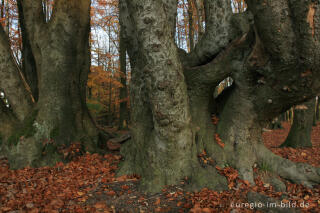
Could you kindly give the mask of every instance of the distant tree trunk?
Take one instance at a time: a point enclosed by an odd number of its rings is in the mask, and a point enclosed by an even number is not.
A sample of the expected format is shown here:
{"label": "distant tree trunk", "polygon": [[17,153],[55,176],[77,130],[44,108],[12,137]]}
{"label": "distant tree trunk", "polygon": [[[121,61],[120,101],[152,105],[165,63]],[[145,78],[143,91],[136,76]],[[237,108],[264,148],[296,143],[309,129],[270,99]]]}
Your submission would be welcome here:
{"label": "distant tree trunk", "polygon": [[128,122],[128,114],[127,101],[128,97],[127,90],[127,86],[126,59],[126,43],[124,39],[125,39],[123,33],[124,30],[122,24],[120,27],[120,37],[119,35],[120,41],[119,47],[120,57],[120,69],[121,75],[120,75],[122,87],[120,89],[120,106],[119,125],[119,129],[123,129],[127,128]]}
{"label": "distant tree trunk", "polygon": [[315,99],[313,99],[302,105],[299,105],[294,108],[294,112],[293,123],[290,130],[289,134],[286,139],[286,141],[279,147],[290,147],[297,148],[308,147],[312,147],[311,139],[312,125],[314,114]]}
{"label": "distant tree trunk", "polygon": [[281,124],[281,122],[278,117],[277,117],[273,119],[270,125],[270,129],[282,129],[283,128]]}
{"label": "distant tree trunk", "polygon": [[189,37],[190,51],[192,51],[194,47],[194,34],[193,17],[193,7],[192,0],[188,0],[188,12],[189,28]]}
{"label": "distant tree trunk", "polygon": [[0,13],[0,17],[3,18],[4,16],[4,0],[2,0],[1,3]]}
{"label": "distant tree trunk", "polygon": [[90,64],[89,36],[90,28],[90,0],[79,1],[75,0],[56,0],[51,21],[46,23],[41,0],[18,0],[22,10],[24,24],[31,47],[27,55],[34,55],[39,93],[38,100],[35,105],[29,101],[29,95],[21,82],[18,69],[12,65],[8,41],[3,34],[2,27],[0,31],[0,47],[3,60],[0,65],[5,67],[0,69],[0,84],[11,104],[13,113],[19,118],[19,123],[6,142],[6,152],[11,168],[20,168],[26,166],[38,166],[52,164],[64,158],[58,151],[58,147],[67,146],[72,142],[77,141],[81,142],[84,149],[90,152],[98,150],[98,132],[88,112],[86,105],[86,85]]}
{"label": "distant tree trunk", "polygon": [[203,10],[203,0],[194,0],[195,6],[197,13],[197,22],[198,22],[197,24],[199,29],[198,32],[198,41],[199,41],[204,33],[203,20],[205,16]]}

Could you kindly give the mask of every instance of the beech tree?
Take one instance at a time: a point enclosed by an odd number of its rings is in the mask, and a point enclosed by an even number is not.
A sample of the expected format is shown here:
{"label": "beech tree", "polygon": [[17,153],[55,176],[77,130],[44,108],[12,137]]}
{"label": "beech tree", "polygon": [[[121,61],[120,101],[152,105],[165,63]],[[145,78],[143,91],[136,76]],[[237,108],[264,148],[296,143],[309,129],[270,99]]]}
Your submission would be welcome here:
{"label": "beech tree", "polygon": [[[227,185],[225,178],[219,175],[215,167],[231,166],[239,171],[240,177],[253,184],[253,165],[267,164],[271,171],[286,179],[309,186],[320,182],[320,170],[304,163],[295,163],[274,154],[264,146],[261,137],[262,128],[273,118],[291,107],[314,97],[320,91],[320,51],[319,40],[320,36],[319,5],[318,1],[276,0],[259,1],[247,0],[247,11],[233,15],[230,0],[213,1],[205,0],[205,33],[189,54],[178,48],[174,40],[177,0],[120,0],[120,22],[123,27],[126,40],[126,44],[132,68],[132,75],[130,88],[131,106],[132,138],[121,150],[125,158],[118,174],[129,173],[141,174],[140,188],[153,192],[159,191],[164,185],[175,184],[187,176],[192,188],[210,187],[216,189],[225,189]],[[222,92],[217,98],[212,97],[215,87],[227,77],[232,77],[234,83]],[[196,157],[204,150],[214,163],[203,166]],[[214,126],[210,120],[213,113],[217,122]]]}
{"label": "beech tree", "polygon": [[[22,52],[23,62],[23,70],[19,70],[12,57],[8,38],[1,25],[0,30],[0,87],[9,101],[11,108],[7,109],[2,106],[0,115],[1,125],[0,132],[2,140],[2,152],[8,157],[11,168],[20,168],[26,166],[38,166],[62,160],[57,151],[58,146],[67,145],[74,141],[80,141],[87,152],[96,150],[98,142],[98,132],[87,110],[85,102],[87,76],[90,68],[89,34],[90,30],[90,0],[55,0],[51,18],[45,17],[42,0],[18,0],[19,17],[23,39],[23,48]],[[27,90],[28,86],[32,89]]]}

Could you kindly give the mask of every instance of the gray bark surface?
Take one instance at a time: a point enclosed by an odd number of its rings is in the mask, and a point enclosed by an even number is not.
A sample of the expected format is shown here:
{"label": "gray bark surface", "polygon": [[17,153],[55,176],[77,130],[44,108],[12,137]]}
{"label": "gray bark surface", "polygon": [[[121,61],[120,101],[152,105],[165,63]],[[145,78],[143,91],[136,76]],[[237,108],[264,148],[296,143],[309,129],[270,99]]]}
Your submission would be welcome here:
{"label": "gray bark surface", "polygon": [[[90,152],[99,151],[98,144],[98,131],[86,107],[86,88],[87,78],[90,67],[90,52],[89,43],[90,21],[90,0],[79,1],[75,0],[57,0],[50,21],[46,22],[43,12],[41,0],[18,0],[19,10],[23,27],[24,44],[27,51],[23,51],[24,63],[23,67],[26,80],[34,94],[38,93],[35,104],[24,104],[26,97],[21,85],[22,79],[18,79],[17,70],[10,61],[10,52],[8,40],[0,34],[1,44],[7,48],[2,48],[4,61],[0,66],[7,66],[8,72],[4,73],[2,67],[0,74],[6,75],[0,81],[12,107],[14,115],[24,115],[18,117],[20,121],[6,142],[5,151],[11,167],[15,169],[27,166],[37,166],[50,165],[62,160],[62,156],[58,153],[58,146],[69,146],[71,142],[80,141],[84,150]],[[15,103],[15,98],[19,100],[19,104]],[[31,59],[34,59],[34,65]]]}
{"label": "gray bark surface", "polygon": [[312,99],[302,105],[299,105],[295,107],[294,112],[293,124],[292,125],[289,133],[285,141],[281,146],[282,147],[291,147],[295,148],[312,147],[311,136],[312,129],[313,123],[315,104],[315,99]]}
{"label": "gray bark surface", "polygon": [[20,71],[15,62],[12,56],[11,51],[9,44],[9,40],[2,26],[0,26],[0,59],[1,57],[0,66],[0,90],[3,91],[8,99],[11,106],[14,110],[15,115],[21,122],[27,116],[31,109],[31,98],[21,78]]}
{"label": "gray bark surface", "polygon": [[[131,94],[131,104],[132,138],[120,151],[126,156],[119,173],[139,173],[142,177],[141,187],[152,192],[159,191],[163,186],[175,183],[186,176],[190,177],[191,183],[190,187],[196,189],[207,187],[217,189],[226,187],[225,179],[217,174],[214,166],[232,166],[238,170],[241,178],[253,183],[253,165],[268,162],[272,172],[296,183],[301,183],[311,186],[320,182],[320,170],[306,164],[297,164],[275,155],[262,144],[262,129],[268,121],[291,107],[315,96],[320,90],[320,70],[319,25],[316,21],[320,15],[319,4],[308,1],[301,2],[289,0],[248,1],[248,11],[233,15],[229,1],[205,1],[206,29],[204,34],[189,54],[177,48],[174,43],[174,32],[176,12],[176,1],[172,0],[151,1],[133,0],[120,0],[120,22],[124,29],[127,46],[132,68]],[[231,77],[235,82],[214,100],[213,93],[216,86],[226,77]],[[201,165],[196,156],[204,150],[215,161],[214,165]],[[220,119],[214,126],[209,119],[213,113]],[[214,135],[221,139],[225,147],[219,146]]]}

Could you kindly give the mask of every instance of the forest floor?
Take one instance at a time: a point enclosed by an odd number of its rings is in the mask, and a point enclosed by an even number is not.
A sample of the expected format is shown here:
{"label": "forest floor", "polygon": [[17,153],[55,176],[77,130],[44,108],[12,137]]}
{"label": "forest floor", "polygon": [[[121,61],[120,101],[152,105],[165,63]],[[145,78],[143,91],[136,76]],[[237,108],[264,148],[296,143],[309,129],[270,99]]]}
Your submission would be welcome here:
{"label": "forest floor", "polygon": [[[182,189],[189,180],[182,180],[178,186],[169,186],[163,189],[161,193],[150,195],[139,192],[136,187],[140,178],[134,175],[130,176],[114,177],[118,164],[121,160],[121,156],[116,152],[102,156],[95,154],[87,154],[77,157],[68,164],[58,163],[53,167],[29,168],[11,171],[5,158],[0,161],[0,212],[18,213],[23,212],[38,213],[46,212],[50,213],[61,212],[137,212],[141,213],[156,212],[171,212],[175,213],[186,212],[200,213],[219,212],[258,212],[264,210],[271,212],[274,207],[268,207],[265,203],[277,202],[279,212],[320,212],[320,185],[310,189],[286,181],[286,192],[278,192],[268,183],[262,182],[262,176],[268,175],[268,169],[259,170],[255,167],[256,179],[256,186],[250,186],[248,182],[239,179],[237,171],[229,167],[223,169],[217,168],[228,180],[230,190],[218,192],[203,188],[200,192],[189,192]],[[266,131],[263,135],[265,145],[275,153],[296,162],[305,162],[320,167],[320,124],[313,128],[312,137],[313,147],[307,149],[277,148],[286,138],[290,127],[289,123],[283,123],[284,129]],[[255,199],[248,201],[248,197]]]}

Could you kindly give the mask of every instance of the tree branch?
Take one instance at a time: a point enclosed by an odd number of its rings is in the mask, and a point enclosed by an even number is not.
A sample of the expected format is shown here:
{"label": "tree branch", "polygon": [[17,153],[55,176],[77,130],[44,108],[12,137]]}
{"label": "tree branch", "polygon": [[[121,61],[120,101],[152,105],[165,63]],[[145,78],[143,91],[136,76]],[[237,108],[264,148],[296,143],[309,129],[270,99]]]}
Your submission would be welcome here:
{"label": "tree branch", "polygon": [[42,4],[42,0],[18,0],[17,3],[22,9],[23,10],[18,13],[23,12],[23,14],[25,26],[30,36],[30,40],[34,40],[37,36],[35,35],[40,33],[44,24],[45,24],[45,18],[43,12]]}
{"label": "tree branch", "polygon": [[206,64],[201,66],[191,67],[185,67],[185,74],[187,81],[188,87],[194,88],[200,86],[198,85],[206,86],[211,88],[217,86],[220,82],[231,74],[235,69],[239,69],[242,65],[244,59],[243,57],[243,53],[245,50],[249,51],[249,43],[248,34],[244,34],[243,36],[235,40],[224,50],[216,57],[210,62]]}
{"label": "tree branch", "polygon": [[[254,20],[256,31],[256,45],[260,51],[254,48],[253,52],[248,60],[247,69],[247,73],[250,77],[252,86],[252,94],[255,98],[255,107],[261,119],[271,118],[286,110],[293,105],[304,102],[312,98],[318,94],[320,90],[320,29],[319,31],[320,23],[312,21],[320,18],[320,10],[319,3],[313,3],[313,1],[301,2],[297,1],[293,2],[288,0],[270,0],[266,2],[250,0],[248,2],[248,8],[254,15]],[[250,62],[262,59],[263,56],[267,58],[266,63],[258,64]]]}
{"label": "tree branch", "polygon": [[65,30],[76,30],[81,27],[87,26],[90,19],[87,17],[90,16],[90,7],[91,1],[89,0],[56,0],[53,9],[52,15],[50,21],[50,27],[57,27],[60,25],[57,23],[63,23],[63,25],[66,25]]}
{"label": "tree branch", "polygon": [[231,33],[232,29],[231,24],[232,10],[230,2],[229,0],[216,1],[204,0],[205,12],[205,25],[206,27],[205,32],[201,39],[196,45],[194,49],[191,53],[187,55],[187,59],[185,61],[185,65],[190,67],[203,64],[208,62],[226,46],[232,38]]}

